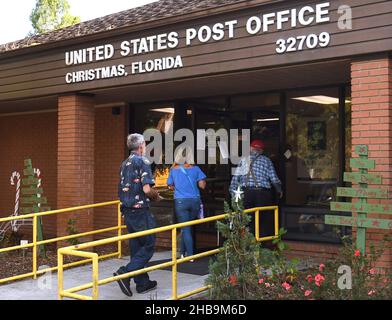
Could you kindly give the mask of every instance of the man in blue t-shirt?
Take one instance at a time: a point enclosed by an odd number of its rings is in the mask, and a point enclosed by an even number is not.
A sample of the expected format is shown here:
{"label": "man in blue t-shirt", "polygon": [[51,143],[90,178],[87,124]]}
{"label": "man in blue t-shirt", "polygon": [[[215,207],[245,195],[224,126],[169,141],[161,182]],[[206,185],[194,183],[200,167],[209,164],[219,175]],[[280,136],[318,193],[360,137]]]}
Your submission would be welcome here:
{"label": "man in blue t-shirt", "polygon": [[[121,203],[121,210],[129,233],[133,233],[155,228],[156,224],[154,217],[149,210],[150,206],[150,201],[158,201],[160,197],[157,191],[152,188],[155,184],[148,159],[144,157],[146,145],[143,135],[138,134],[132,134],[128,136],[127,145],[131,153],[129,157],[121,164],[120,173],[120,180],[118,192]],[[125,266],[120,267],[113,275],[116,276],[145,268],[147,264],[152,257],[154,252],[155,240],[155,235],[150,235],[129,240],[131,255],[130,263]],[[134,277],[137,293],[144,293],[157,288],[157,282],[150,280],[148,274],[146,273]],[[118,280],[120,288],[126,296],[132,296],[132,292],[130,288],[130,278]]]}

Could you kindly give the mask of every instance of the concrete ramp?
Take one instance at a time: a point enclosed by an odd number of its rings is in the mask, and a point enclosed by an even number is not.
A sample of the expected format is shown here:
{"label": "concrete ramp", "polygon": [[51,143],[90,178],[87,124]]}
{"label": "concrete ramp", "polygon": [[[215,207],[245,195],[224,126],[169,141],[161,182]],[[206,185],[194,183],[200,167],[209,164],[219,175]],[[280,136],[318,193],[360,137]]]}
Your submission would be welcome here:
{"label": "concrete ramp", "polygon": [[[35,280],[30,279],[16,282],[6,285],[0,286],[0,300],[57,300],[57,273],[42,275],[39,279]],[[158,288],[145,294],[139,294],[136,292],[135,283],[131,280],[132,297],[128,297],[123,294],[116,282],[99,287],[99,300],[165,300],[171,298],[172,286],[171,271],[162,270],[159,270],[149,273],[150,279],[158,281]],[[92,270],[91,265],[84,266],[65,270],[64,275],[64,289],[74,287],[91,282]],[[178,294],[185,293],[199,288],[203,286],[207,275],[201,276],[178,272]],[[125,257],[121,259],[114,259],[103,261],[99,263],[99,279],[103,279],[111,276],[119,267],[128,263],[130,257]],[[152,261],[159,261],[171,258],[171,252],[159,252],[154,255]],[[85,290],[77,293],[91,296],[91,290]]]}

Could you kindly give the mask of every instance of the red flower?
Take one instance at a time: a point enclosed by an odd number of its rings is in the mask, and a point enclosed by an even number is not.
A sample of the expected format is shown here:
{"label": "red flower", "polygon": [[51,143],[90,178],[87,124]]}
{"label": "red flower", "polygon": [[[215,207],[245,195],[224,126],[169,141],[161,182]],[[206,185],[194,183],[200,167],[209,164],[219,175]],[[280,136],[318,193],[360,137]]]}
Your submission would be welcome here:
{"label": "red flower", "polygon": [[356,249],[358,250],[355,250],[354,255],[355,257],[359,257],[361,255],[360,250]]}
{"label": "red flower", "polygon": [[237,284],[237,276],[235,275],[231,275],[229,278],[229,283],[234,286]]}
{"label": "red flower", "polygon": [[377,269],[373,268],[369,270],[369,274],[374,275],[376,274],[376,270]]}
{"label": "red flower", "polygon": [[322,272],[324,271],[325,267],[325,265],[324,264],[320,264],[319,267],[319,271]]}
{"label": "red flower", "polygon": [[310,275],[309,274],[306,278],[309,283],[312,283],[313,281],[313,277]]}
{"label": "red flower", "polygon": [[319,274],[317,274],[315,278],[316,279],[314,280],[319,282],[320,281],[324,281],[325,279],[325,277],[323,275]]}
{"label": "red flower", "polygon": [[258,283],[261,284],[265,283],[264,282],[264,279],[259,279]]}
{"label": "red flower", "polygon": [[325,281],[325,277],[320,274],[318,274],[317,276],[316,274],[315,280],[315,284],[320,287],[323,282]]}
{"label": "red flower", "polygon": [[311,293],[312,295],[312,290],[306,290],[304,294],[306,296],[304,297],[308,297]]}
{"label": "red flower", "polygon": [[374,290],[370,290],[368,293],[369,296],[373,295],[377,292]]}
{"label": "red flower", "polygon": [[291,285],[289,283],[285,282],[282,284],[282,287],[286,289],[288,292],[291,288]]}

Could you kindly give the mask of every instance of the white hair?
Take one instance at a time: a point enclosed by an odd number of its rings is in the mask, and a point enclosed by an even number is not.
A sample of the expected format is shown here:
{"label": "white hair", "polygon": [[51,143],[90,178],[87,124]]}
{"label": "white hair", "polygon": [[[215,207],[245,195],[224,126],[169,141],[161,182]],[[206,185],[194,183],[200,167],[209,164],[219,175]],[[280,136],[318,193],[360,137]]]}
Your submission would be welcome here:
{"label": "white hair", "polygon": [[136,134],[130,134],[127,138],[127,146],[130,151],[132,151],[136,150],[142,145],[145,143],[145,139],[144,139],[143,135],[135,133]]}

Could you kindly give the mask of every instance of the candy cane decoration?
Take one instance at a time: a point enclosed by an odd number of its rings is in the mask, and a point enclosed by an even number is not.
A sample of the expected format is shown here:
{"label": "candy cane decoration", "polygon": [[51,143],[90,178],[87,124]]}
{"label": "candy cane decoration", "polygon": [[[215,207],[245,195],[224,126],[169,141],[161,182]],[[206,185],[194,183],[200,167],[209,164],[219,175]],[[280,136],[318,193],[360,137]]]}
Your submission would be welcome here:
{"label": "candy cane decoration", "polygon": [[[34,174],[37,178],[38,179],[37,188],[38,190],[41,186],[42,182],[41,173],[40,169],[36,168],[33,169],[34,173]],[[38,192],[37,194],[37,198],[41,198],[42,194]],[[38,208],[41,208],[41,203],[38,203]],[[40,210],[41,209],[37,210],[40,211]]]}
{"label": "candy cane decoration", "polygon": [[[18,216],[19,214],[20,199],[21,181],[21,176],[19,172],[16,171],[12,173],[10,180],[11,185],[15,186],[16,184],[16,189],[15,204],[14,213],[10,216]],[[40,169],[34,168],[34,174],[38,179],[37,189],[41,187],[41,181],[42,179],[40,177],[41,173]],[[18,227],[18,220],[14,220],[7,224],[10,225],[13,232],[17,232],[19,228]],[[6,231],[7,227],[8,226],[4,227],[4,223],[0,228],[0,240],[4,235],[4,234],[7,230]],[[37,192],[37,197],[40,198],[42,194],[38,193]],[[39,202],[38,207],[41,207],[41,204]]]}
{"label": "candy cane decoration", "polygon": [[[34,174],[38,179],[37,189],[39,189],[41,186],[41,181],[42,179],[40,177],[41,173],[40,169],[35,168],[33,169],[34,173]],[[41,194],[39,193],[37,193],[37,197],[40,198],[41,196]],[[38,207],[41,207],[41,203],[40,204],[39,202]]]}
{"label": "candy cane decoration", "polygon": [[[11,216],[18,216],[19,212],[19,205],[20,193],[21,181],[21,177],[20,173],[15,171],[16,172],[13,172],[11,177],[10,179],[11,185],[15,185],[15,178],[16,180],[16,192],[15,203],[14,214]],[[11,223],[12,230],[15,232],[19,231],[18,230],[17,225],[17,220],[13,220]]]}

